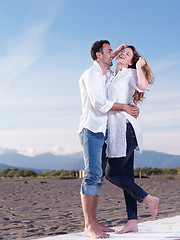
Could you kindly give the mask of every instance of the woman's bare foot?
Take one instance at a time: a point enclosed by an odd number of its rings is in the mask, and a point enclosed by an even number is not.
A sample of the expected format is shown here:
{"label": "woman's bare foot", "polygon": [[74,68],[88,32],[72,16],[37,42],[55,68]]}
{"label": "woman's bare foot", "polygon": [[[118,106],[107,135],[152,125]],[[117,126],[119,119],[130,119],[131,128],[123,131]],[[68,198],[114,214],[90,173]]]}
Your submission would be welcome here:
{"label": "woman's bare foot", "polygon": [[101,238],[101,239],[105,238],[109,238],[110,235],[99,229],[98,225],[94,224],[88,226],[86,226],[85,229],[86,234],[90,237],[95,238]]}
{"label": "woman's bare foot", "polygon": [[97,221],[98,228],[104,232],[114,232],[115,230],[108,227],[98,222]]}
{"label": "woman's bare foot", "polygon": [[160,198],[156,197],[150,195],[148,195],[144,198],[143,202],[147,205],[149,209],[153,219],[155,219],[157,215],[158,209],[159,199]]}
{"label": "woman's bare foot", "polygon": [[121,229],[115,232],[115,234],[122,234],[130,232],[138,232],[137,220],[133,219],[134,220],[129,220]]}

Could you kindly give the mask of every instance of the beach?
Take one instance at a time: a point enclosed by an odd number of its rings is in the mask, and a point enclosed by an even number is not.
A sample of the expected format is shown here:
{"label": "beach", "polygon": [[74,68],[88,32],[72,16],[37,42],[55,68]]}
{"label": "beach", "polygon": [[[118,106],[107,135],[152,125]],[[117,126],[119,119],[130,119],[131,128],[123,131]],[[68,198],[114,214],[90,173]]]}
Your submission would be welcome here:
{"label": "beach", "polygon": [[[0,182],[0,239],[6,240],[11,239],[32,239],[76,232],[82,232],[84,228],[84,222],[79,193],[81,183],[81,179],[52,180],[46,179],[40,179],[42,180],[32,181],[27,180],[8,182]],[[180,215],[180,179],[172,179],[156,177],[151,178],[134,179],[141,187],[152,195],[158,196],[160,199],[158,219]],[[110,227],[115,227],[125,224],[127,219],[124,200],[123,191],[105,180],[101,192],[98,209],[97,216],[100,222]],[[145,205],[138,203],[138,221],[143,222],[152,220],[149,212]]]}

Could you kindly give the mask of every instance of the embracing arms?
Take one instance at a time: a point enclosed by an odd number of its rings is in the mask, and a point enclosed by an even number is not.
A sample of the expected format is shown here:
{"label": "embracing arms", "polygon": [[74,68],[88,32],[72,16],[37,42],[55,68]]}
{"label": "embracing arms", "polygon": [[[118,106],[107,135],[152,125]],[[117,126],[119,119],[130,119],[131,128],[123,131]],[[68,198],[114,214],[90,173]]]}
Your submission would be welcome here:
{"label": "embracing arms", "polygon": [[[87,95],[93,108],[101,112],[102,113],[106,113],[109,111],[124,111],[128,113],[134,117],[138,117],[139,113],[139,108],[135,106],[131,105],[124,104],[118,103],[114,103],[114,102],[107,99],[106,93],[106,89],[105,85],[102,80],[101,82],[101,77],[98,75],[100,74],[95,71],[90,72],[92,73],[86,74],[86,75],[83,82],[84,83]],[[83,85],[82,82],[81,85]]]}
{"label": "embracing arms", "polygon": [[114,104],[110,110],[108,111],[124,111],[126,112],[132,116],[136,118],[139,116],[139,108],[137,106],[133,105],[124,104],[118,103],[114,103]]}

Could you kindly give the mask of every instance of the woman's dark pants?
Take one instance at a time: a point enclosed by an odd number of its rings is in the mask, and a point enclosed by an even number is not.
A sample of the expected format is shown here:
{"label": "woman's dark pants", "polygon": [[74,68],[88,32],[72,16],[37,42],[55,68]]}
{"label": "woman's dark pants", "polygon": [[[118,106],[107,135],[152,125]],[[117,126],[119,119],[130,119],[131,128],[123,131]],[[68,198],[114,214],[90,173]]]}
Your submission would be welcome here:
{"label": "woman's dark pants", "polygon": [[126,204],[126,208],[128,216],[128,220],[135,219],[137,219],[137,201],[141,203],[143,200],[148,194],[134,182],[134,150],[137,146],[137,142],[133,127],[130,123],[127,123],[126,139],[127,141],[127,150],[126,157],[116,158],[108,158],[107,163],[105,174],[107,179],[114,184],[119,187],[123,189]]}

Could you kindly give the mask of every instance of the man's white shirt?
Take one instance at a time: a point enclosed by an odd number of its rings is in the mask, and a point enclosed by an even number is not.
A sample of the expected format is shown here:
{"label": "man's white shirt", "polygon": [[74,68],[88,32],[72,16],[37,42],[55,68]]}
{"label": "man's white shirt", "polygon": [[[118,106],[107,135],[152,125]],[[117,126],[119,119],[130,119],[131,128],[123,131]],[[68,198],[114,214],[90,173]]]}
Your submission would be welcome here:
{"label": "man's white shirt", "polygon": [[82,113],[80,121],[79,130],[80,133],[84,127],[95,133],[99,132],[103,132],[105,136],[105,134],[107,125],[107,112],[111,109],[114,104],[114,102],[107,99],[107,92],[106,83],[107,79],[111,76],[112,71],[109,68],[104,76],[102,70],[98,63],[95,60],[93,66],[85,71],[82,75],[79,82],[81,96],[82,104]]}

